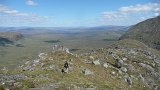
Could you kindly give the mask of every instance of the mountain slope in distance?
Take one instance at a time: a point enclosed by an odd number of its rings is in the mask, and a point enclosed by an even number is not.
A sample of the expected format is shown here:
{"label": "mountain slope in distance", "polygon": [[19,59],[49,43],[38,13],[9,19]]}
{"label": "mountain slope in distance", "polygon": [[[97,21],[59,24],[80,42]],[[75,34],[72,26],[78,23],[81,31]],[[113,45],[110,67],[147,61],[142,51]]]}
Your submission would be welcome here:
{"label": "mountain slope in distance", "polygon": [[160,16],[154,18],[148,19],[133,26],[122,36],[121,35],[120,39],[134,39],[140,41],[153,48],[160,50]]}

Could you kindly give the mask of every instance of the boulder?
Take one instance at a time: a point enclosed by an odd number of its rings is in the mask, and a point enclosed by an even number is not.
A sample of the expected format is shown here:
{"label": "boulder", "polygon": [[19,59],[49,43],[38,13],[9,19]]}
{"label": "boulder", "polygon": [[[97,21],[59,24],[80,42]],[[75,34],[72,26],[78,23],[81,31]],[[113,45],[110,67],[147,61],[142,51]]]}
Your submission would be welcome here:
{"label": "boulder", "polygon": [[94,57],[93,56],[89,56],[89,59],[94,60]]}
{"label": "boulder", "polygon": [[100,64],[99,60],[98,60],[91,62],[95,65],[100,65]]}
{"label": "boulder", "polygon": [[116,64],[114,65],[118,68],[121,68],[122,67],[124,63],[123,60],[119,59],[116,59]]}
{"label": "boulder", "polygon": [[104,63],[103,66],[103,67],[108,68],[108,63]]}
{"label": "boulder", "polygon": [[123,61],[126,61],[128,59],[126,58],[122,58]]}
{"label": "boulder", "polygon": [[88,69],[84,69],[83,68],[82,73],[84,73],[84,75],[92,75],[94,73],[92,72]]}
{"label": "boulder", "polygon": [[132,85],[132,79],[127,75],[125,75],[124,78],[126,82],[130,85]]}
{"label": "boulder", "polygon": [[127,70],[125,67],[124,67],[121,67],[121,71],[125,72],[126,74]]}
{"label": "boulder", "polygon": [[113,71],[110,73],[113,75],[117,74]]}

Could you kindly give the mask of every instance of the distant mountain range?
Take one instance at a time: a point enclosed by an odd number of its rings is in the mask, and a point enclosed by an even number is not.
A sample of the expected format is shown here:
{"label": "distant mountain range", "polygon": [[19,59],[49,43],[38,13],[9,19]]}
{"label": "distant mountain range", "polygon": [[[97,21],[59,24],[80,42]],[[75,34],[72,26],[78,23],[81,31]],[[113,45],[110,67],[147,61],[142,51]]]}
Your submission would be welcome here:
{"label": "distant mountain range", "polygon": [[119,38],[122,39],[128,39],[128,38],[137,40],[142,42],[153,48],[160,50],[160,16],[154,18],[148,19],[133,26],[121,37]]}
{"label": "distant mountain range", "polygon": [[9,32],[7,31],[12,32],[18,32],[24,34],[28,34],[47,33],[55,32],[62,33],[70,33],[68,32],[73,33],[78,32],[93,31],[102,31],[106,30],[104,31],[110,30],[115,31],[116,29],[116,31],[120,30],[124,30],[124,31],[128,30],[128,27],[124,26],[116,26],[110,25],[108,26],[104,26],[88,27],[0,27],[0,32]]}

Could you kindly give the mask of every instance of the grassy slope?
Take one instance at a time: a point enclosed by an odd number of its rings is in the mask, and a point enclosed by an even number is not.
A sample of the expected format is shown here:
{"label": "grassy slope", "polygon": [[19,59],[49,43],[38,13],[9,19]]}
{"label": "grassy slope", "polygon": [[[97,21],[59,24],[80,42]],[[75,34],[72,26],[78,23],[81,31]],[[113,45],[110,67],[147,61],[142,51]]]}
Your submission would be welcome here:
{"label": "grassy slope", "polygon": [[[92,61],[88,56],[92,56],[96,58],[102,59],[101,64],[102,62],[104,63],[107,62],[114,65],[115,61],[111,55],[105,53],[110,49],[117,52],[115,53],[121,57],[127,57],[128,59],[125,63],[133,65],[137,71],[136,72],[132,71],[130,71],[126,72],[136,78],[139,73],[145,74],[146,73],[145,69],[144,69],[136,64],[133,64],[132,60],[136,60],[131,57],[133,56],[122,50],[118,51],[116,49],[108,48],[104,49],[104,51],[98,50],[97,49],[95,53],[91,53],[86,56],[81,56],[77,57],[73,55],[68,54],[64,52],[59,52],[51,53],[53,52],[48,53],[47,58],[41,61],[41,63],[44,63],[44,67],[49,67],[50,65],[54,65],[60,69],[62,69],[65,61],[66,60],[70,61],[68,60],[72,59],[71,63],[72,63],[71,67],[74,69],[68,72],[70,73],[64,74],[60,72],[56,69],[54,70],[50,69],[42,70],[40,66],[41,65],[37,65],[35,70],[31,71],[23,71],[16,69],[17,70],[12,73],[22,73],[28,76],[29,78],[23,81],[24,85],[26,85],[26,82],[32,82],[31,84],[35,85],[35,87],[37,87],[42,84],[53,83],[60,83],[59,89],[61,90],[66,89],[69,85],[73,85],[87,87],[91,87],[95,86],[100,89],[113,89],[117,90],[123,87],[127,90],[149,90],[149,88],[148,87],[144,87],[143,83],[137,79],[132,78],[133,82],[133,84],[131,88],[124,79],[123,76],[126,75],[125,73],[115,76],[110,73],[113,71],[117,73],[119,73],[117,69],[112,67],[108,67],[107,69],[103,67],[103,64],[101,65],[95,66],[91,64],[87,64],[86,65],[85,60]],[[127,40],[123,40],[116,43],[112,46],[114,48],[116,45],[121,46],[127,48],[141,48],[141,49],[150,51],[157,54],[159,57],[159,51],[154,50],[149,48],[146,48],[144,44],[140,42],[134,40],[130,40],[126,39]],[[135,56],[137,61],[144,63],[155,63],[142,55],[144,54],[140,53],[139,54]],[[86,68],[90,70],[94,73],[93,75],[85,76],[82,72],[82,68]],[[38,76],[41,74],[48,74],[48,78],[42,76]],[[52,57],[52,60],[48,59]],[[30,86],[25,86],[28,87]]]}

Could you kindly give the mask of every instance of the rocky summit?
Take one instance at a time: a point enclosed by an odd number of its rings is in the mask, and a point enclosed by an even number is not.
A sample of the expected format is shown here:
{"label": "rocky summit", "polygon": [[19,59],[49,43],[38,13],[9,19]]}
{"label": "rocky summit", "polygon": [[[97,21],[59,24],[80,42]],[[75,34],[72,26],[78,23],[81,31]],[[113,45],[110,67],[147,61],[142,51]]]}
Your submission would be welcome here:
{"label": "rocky summit", "polygon": [[[60,90],[160,90],[160,55],[157,51],[146,46],[142,45],[146,45],[138,41],[132,40],[123,40],[116,43],[110,47],[103,48],[89,52],[78,54],[71,53],[68,48],[64,47],[65,46],[57,45],[53,46],[53,51],[49,52],[40,53],[37,58],[37,59],[29,61],[11,71],[6,68],[1,69],[0,80],[0,89],[3,90]],[[128,42],[128,44],[124,43],[122,42]],[[140,48],[145,47],[147,48]]]}

